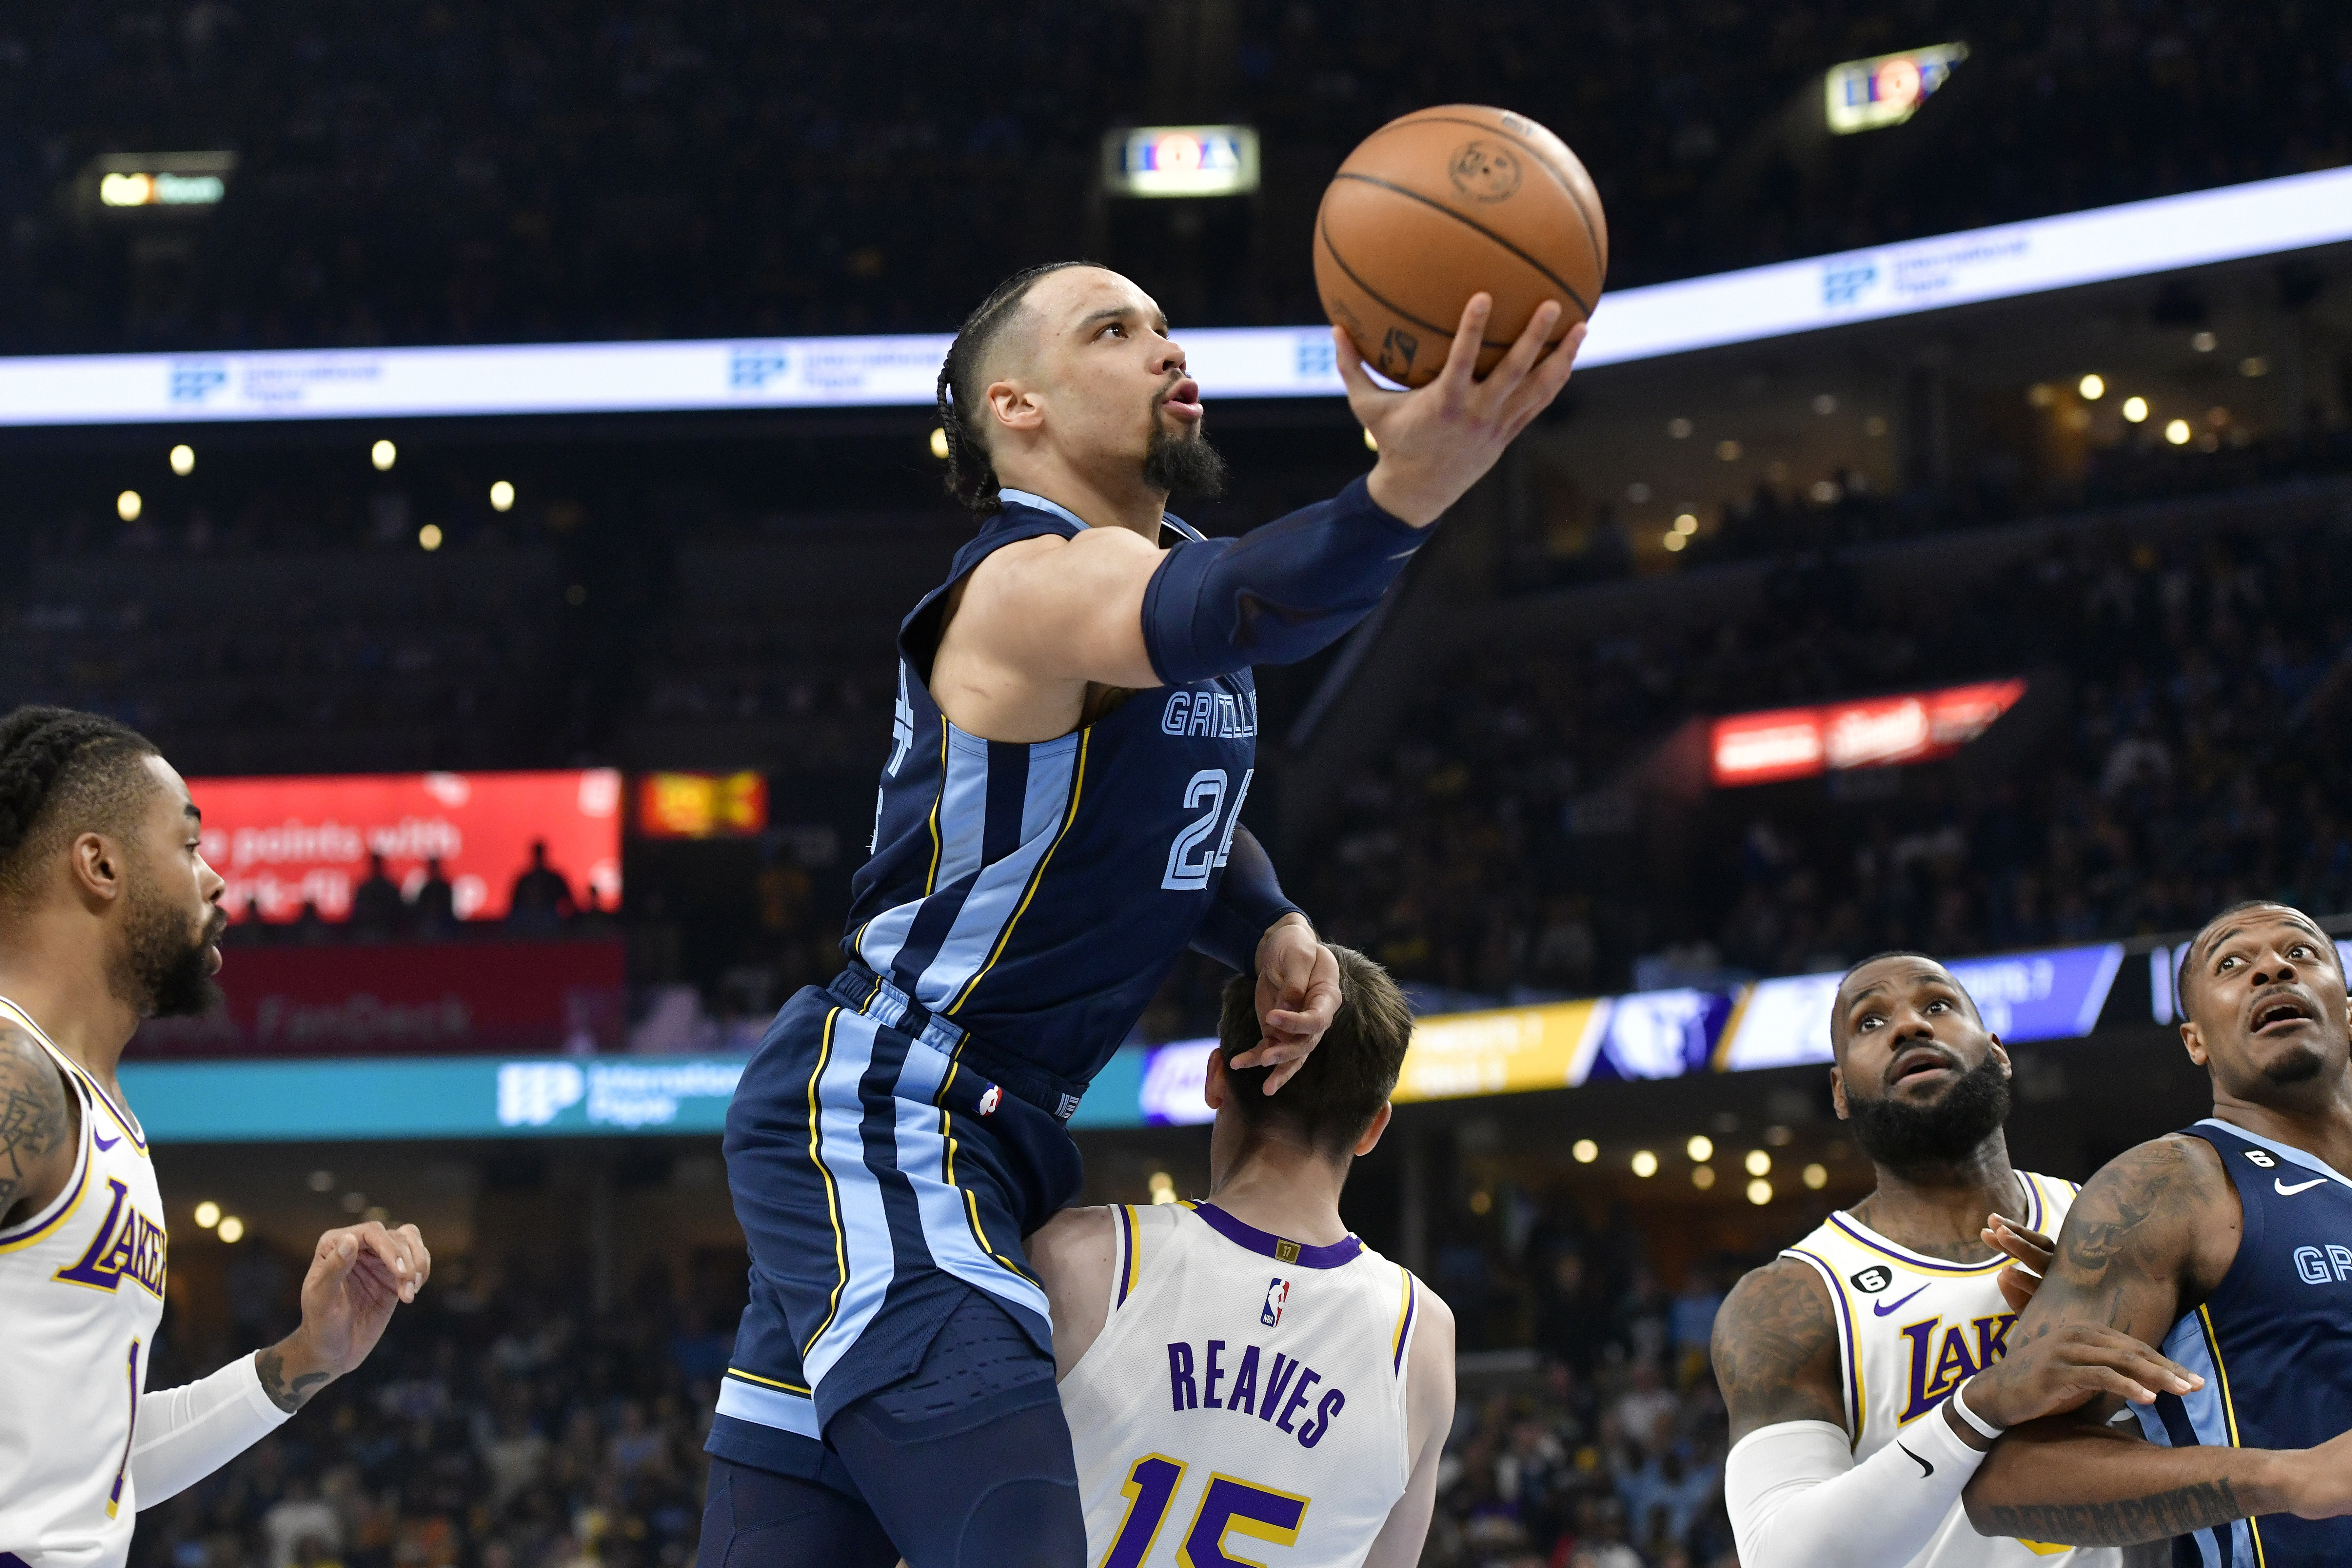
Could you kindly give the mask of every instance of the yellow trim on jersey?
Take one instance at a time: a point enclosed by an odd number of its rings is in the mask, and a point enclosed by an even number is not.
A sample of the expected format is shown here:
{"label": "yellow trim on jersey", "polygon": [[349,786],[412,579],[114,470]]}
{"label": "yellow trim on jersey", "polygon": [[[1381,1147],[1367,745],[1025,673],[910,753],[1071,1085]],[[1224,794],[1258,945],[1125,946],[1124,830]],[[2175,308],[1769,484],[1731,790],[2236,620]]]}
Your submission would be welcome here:
{"label": "yellow trim on jersey", "polygon": [[1815,1267],[1835,1294],[1832,1301],[1833,1320],[1846,1354],[1848,1381],[1845,1391],[1850,1401],[1848,1416],[1851,1426],[1850,1448],[1857,1449],[1868,1412],[1862,1367],[1859,1328],[1840,1272],[1827,1259],[1796,1247],[1785,1248],[1782,1255],[1801,1258]]}
{"label": "yellow trim on jersey", "polygon": [[148,1149],[142,1130],[124,1109],[117,1108],[95,1077],[60,1048],[17,1003],[0,996],[0,1012],[11,1016],[27,1030],[70,1076],[86,1084],[117,1126],[131,1141],[135,1151],[145,1158]]}
{"label": "yellow trim on jersey", "polygon": [[808,1100],[811,1126],[809,1148],[811,1157],[824,1181],[828,1203],[828,1216],[835,1240],[836,1283],[832,1291],[826,1316],[801,1350],[804,1357],[834,1322],[846,1281],[845,1233],[843,1228],[837,1186],[822,1155],[822,1113],[819,1102],[819,1084],[829,1061],[836,1019],[844,1009],[836,1006],[827,1011],[822,1037],[820,1053],[808,1079]]}
{"label": "yellow trim on jersey", "polygon": [[[2215,1367],[2230,1442],[2232,1448],[2242,1448],[2242,1444],[2234,1411],[2234,1403],[2226,1369],[2218,1343],[2218,1333],[2206,1306],[2201,1304],[2196,1309],[2201,1333]],[[2256,1568],[2267,1568],[2257,1520],[2250,1516],[2247,1521],[2255,1553]]]}
{"label": "yellow trim on jersey", "polygon": [[2005,1253],[1985,1262],[1974,1265],[1963,1265],[1923,1257],[1863,1234],[1859,1222],[1851,1221],[1842,1213],[1832,1213],[1827,1220],[1850,1242],[1897,1261],[1916,1272],[1952,1278],[1974,1277],[2000,1271],[2012,1261]]}
{"label": "yellow trim on jersey", "polygon": [[0,1240],[0,1254],[19,1250],[52,1234],[73,1216],[89,1189],[91,1169],[95,1163],[94,1154],[85,1138],[75,1186],[69,1197],[51,1218],[29,1231]]}
{"label": "yellow trim on jersey", "polygon": [[929,826],[934,847],[925,888],[925,895],[929,896],[936,892],[936,881],[942,852],[939,823],[948,780],[950,726],[942,713],[940,740],[940,783],[929,821]]}
{"label": "yellow trim on jersey", "polygon": [[1098,1568],[1108,1568],[1111,1554],[1117,1551],[1142,1496],[1142,1486],[1135,1473],[1146,1463],[1157,1459],[1173,1466],[1177,1474],[1140,1552],[1132,1560],[1139,1564],[1147,1560],[1171,1510],[1169,1506],[1181,1487],[1188,1467],[1184,1461],[1153,1451],[1139,1457],[1130,1464],[1120,1490],[1128,1501],[1119,1524],[1111,1533],[1111,1542]]}
{"label": "yellow trim on jersey", "polygon": [[1044,878],[1055,851],[1073,827],[1079,810],[1087,759],[1091,728],[1078,731],[1078,747],[1065,821],[1034,872],[1021,901],[1005,924],[990,957],[945,1011],[950,1016],[968,999],[1009,945],[1010,939]]}
{"label": "yellow trim on jersey", "polygon": [[792,1394],[813,1397],[813,1392],[811,1388],[769,1378],[747,1372],[730,1365],[725,1370],[728,1375]]}
{"label": "yellow trim on jersey", "polygon": [[1402,1353],[1404,1334],[1412,1318],[1415,1294],[1413,1275],[1400,1264],[1400,1271],[1404,1288],[1402,1293],[1398,1317],[1391,1342],[1391,1355],[1392,1364],[1398,1361]]}
{"label": "yellow trim on jersey", "polygon": [[1118,1301],[1121,1305],[1130,1297],[1139,1281],[1139,1218],[1135,1205],[1121,1205],[1127,1218],[1120,1235],[1120,1244],[1126,1255],[1122,1270],[1124,1282],[1118,1292]]}
{"label": "yellow trim on jersey", "polygon": [[1250,1491],[1295,1500],[1301,1506],[1297,1523],[1286,1529],[1237,1513],[1229,1514],[1215,1546],[1223,1561],[1244,1568],[1267,1568],[1265,1563],[1223,1552],[1224,1536],[1235,1533],[1286,1547],[1295,1546],[1311,1498],[1213,1470],[1192,1521],[1180,1539],[1176,1560],[1182,1568],[1213,1568],[1213,1564],[1201,1564],[1190,1554],[1189,1544],[1221,1479]]}

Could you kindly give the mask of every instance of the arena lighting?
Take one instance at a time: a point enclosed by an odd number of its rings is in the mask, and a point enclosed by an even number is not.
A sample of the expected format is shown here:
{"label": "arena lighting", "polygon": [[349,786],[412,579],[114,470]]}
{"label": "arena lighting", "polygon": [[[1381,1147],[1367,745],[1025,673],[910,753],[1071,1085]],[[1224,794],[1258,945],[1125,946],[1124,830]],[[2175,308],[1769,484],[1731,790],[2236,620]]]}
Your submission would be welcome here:
{"label": "arena lighting", "polygon": [[175,476],[185,476],[193,473],[195,465],[195,455],[192,446],[183,444],[172,447],[168,455],[169,466]]}
{"label": "arena lighting", "polygon": [[1636,1176],[1646,1179],[1655,1176],[1659,1163],[1654,1153],[1646,1149],[1636,1151],[1631,1158],[1630,1168]]}
{"label": "arena lighting", "polygon": [[1711,1189],[1716,1183],[1717,1174],[1711,1166],[1704,1165],[1694,1166],[1691,1174],[1693,1186],[1703,1191]]}
{"label": "arena lighting", "polygon": [[2080,395],[2085,401],[2096,401],[2104,396],[2105,390],[2105,379],[2096,373],[2087,373],[2081,378],[2077,389]]}
{"label": "arena lighting", "polygon": [[[0,358],[0,426],[643,413],[709,409],[931,406],[949,333],[877,337]],[[2290,251],[2352,240],[2352,167],[2306,173],[1612,293],[1602,301],[1579,363],[1588,369]],[[1180,335],[1210,399],[1344,396],[1328,326],[1287,328],[1185,329]],[[1884,420],[1866,417],[1865,434],[1885,434]]]}
{"label": "arena lighting", "polygon": [[1711,1158],[1714,1149],[1712,1140],[1704,1134],[1696,1134],[1686,1142],[1686,1153],[1691,1160],[1702,1163]]}
{"label": "arena lighting", "polygon": [[1589,1138],[1581,1138],[1575,1141],[1570,1151],[1572,1158],[1579,1164],[1592,1164],[1598,1159],[1599,1148],[1596,1142]]}
{"label": "arena lighting", "polygon": [[502,479],[494,482],[489,488],[488,498],[493,510],[501,513],[509,512],[514,504],[516,497],[515,486],[509,482]]}
{"label": "arena lighting", "polygon": [[194,1209],[194,1220],[200,1228],[211,1229],[221,1221],[222,1210],[217,1203],[208,1199],[198,1203]]}
{"label": "arena lighting", "polygon": [[2191,438],[2191,427],[2185,419],[2176,418],[2168,421],[2164,429],[2165,439],[2170,444],[2176,445],[2186,444]]}
{"label": "arena lighting", "polygon": [[1808,1190],[1819,1191],[1827,1185],[1828,1174],[1826,1167],[1819,1163],[1807,1164],[1802,1172],[1802,1183]]}
{"label": "arena lighting", "polygon": [[1744,1167],[1750,1176],[1760,1177],[1768,1175],[1771,1169],[1772,1162],[1769,1154],[1760,1149],[1750,1151],[1745,1158]]}
{"label": "arena lighting", "polygon": [[397,449],[394,443],[387,439],[379,439],[371,446],[370,458],[373,465],[378,472],[387,472],[394,466],[397,459]]}
{"label": "arena lighting", "polygon": [[215,1233],[224,1243],[234,1244],[241,1240],[246,1232],[246,1225],[237,1216],[225,1216],[219,1222]]}
{"label": "arena lighting", "polygon": [[2122,417],[2127,422],[2136,423],[2143,422],[2148,417],[2149,406],[2144,397],[2133,396],[2126,400],[2121,407]]}
{"label": "arena lighting", "polygon": [[1833,133],[1845,134],[1899,124],[1912,117],[1925,101],[1948,79],[1954,67],[1969,56],[1965,44],[1952,43],[1843,63],[1831,68],[1824,78],[1826,123]]}
{"label": "arena lighting", "polygon": [[1719,788],[1783,781],[1852,768],[1911,764],[1948,757],[1979,735],[2025,695],[2027,681],[2016,678],[1873,699],[1748,714],[1713,720],[1710,727],[1711,780]]}
{"label": "arena lighting", "polygon": [[1769,1180],[1758,1178],[1748,1182],[1746,1190],[1747,1199],[1753,1205],[1759,1207],[1768,1206],[1772,1200],[1774,1194],[1772,1186]]}
{"label": "arena lighting", "polygon": [[201,212],[217,205],[225,199],[228,178],[237,165],[236,154],[226,152],[106,154],[88,164],[80,182],[85,202],[93,198],[97,208],[117,212],[153,209]]}
{"label": "arena lighting", "polygon": [[437,524],[426,523],[421,527],[418,532],[418,541],[420,548],[429,553],[437,551],[444,542],[444,531]]}
{"label": "arena lighting", "polygon": [[1103,141],[1103,182],[1106,193],[1130,197],[1181,198],[1232,195],[1255,191],[1259,184],[1260,154],[1257,132],[1250,127],[1235,125],[1139,127],[1108,132]]}
{"label": "arena lighting", "polygon": [[123,522],[135,522],[143,511],[143,503],[140,493],[134,490],[125,489],[119,494],[116,502],[118,516]]}

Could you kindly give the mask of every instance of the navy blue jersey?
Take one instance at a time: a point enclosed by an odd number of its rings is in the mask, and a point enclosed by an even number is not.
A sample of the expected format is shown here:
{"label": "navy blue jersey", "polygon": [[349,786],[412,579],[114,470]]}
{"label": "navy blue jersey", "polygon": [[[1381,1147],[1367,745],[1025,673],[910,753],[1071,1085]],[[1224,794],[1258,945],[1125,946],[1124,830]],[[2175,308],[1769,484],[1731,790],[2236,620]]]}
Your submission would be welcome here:
{"label": "navy blue jersey", "polygon": [[[1087,525],[1045,498],[1006,490],[1003,506],[956,555],[949,578],[902,622],[894,743],[880,780],[871,859],[856,875],[845,956],[971,1038],[958,1058],[1066,1120],[1086,1085],[1128,1035],[1177,956],[1190,945],[1214,895],[1252,775],[1257,724],[1255,685],[1247,670],[1186,686],[1137,691],[1073,735],[1026,745],[985,740],[950,723],[928,691],[943,596],[998,548],[1048,533],[1072,538]],[[1165,535],[1201,537],[1171,517]]]}
{"label": "navy blue jersey", "polygon": [[[2242,1238],[2233,1265],[2210,1297],[2176,1324],[2161,1346],[2166,1355],[2205,1377],[2205,1386],[2186,1397],[2161,1394],[2152,1406],[2131,1406],[2149,1440],[2175,1447],[2199,1445],[2289,1449],[2315,1447],[2352,1427],[2352,1181],[2310,1154],[2210,1117],[2184,1131],[2213,1145],[2236,1187],[2244,1215]],[[2175,1561],[2182,1568],[2278,1568],[2352,1563],[2352,1518],[2313,1521],[2274,1514],[2176,1540]]]}

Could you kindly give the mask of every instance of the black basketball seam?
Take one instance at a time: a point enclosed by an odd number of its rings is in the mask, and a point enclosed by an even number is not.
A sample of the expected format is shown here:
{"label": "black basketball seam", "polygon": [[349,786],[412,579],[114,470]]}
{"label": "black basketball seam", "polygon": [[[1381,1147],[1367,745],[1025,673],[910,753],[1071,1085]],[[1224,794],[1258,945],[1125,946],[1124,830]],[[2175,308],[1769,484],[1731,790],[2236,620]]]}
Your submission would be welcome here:
{"label": "black basketball seam", "polygon": [[1391,131],[1425,123],[1455,123],[1501,137],[1524,150],[1555,180],[1587,229],[1588,240],[1605,277],[1607,262],[1606,247],[1600,236],[1598,228],[1574,188],[1537,146],[1507,131],[1457,116],[1429,114],[1386,125],[1367,139],[1367,142]]}
{"label": "black basketball seam", "polygon": [[[1366,297],[1404,320],[1451,342],[1455,329],[1446,329],[1412,314],[1372,288],[1349,266],[1329,238],[1322,214],[1318,212],[1318,236],[1333,261]],[[1480,348],[1509,348],[1511,344],[1486,340],[1481,336]]]}
{"label": "black basketball seam", "polygon": [[[1342,171],[1333,177],[1337,180],[1350,180],[1370,184],[1422,204],[1465,224],[1495,244],[1522,259],[1555,284],[1590,318],[1592,308],[1578,292],[1544,264],[1505,237],[1444,204],[1393,183],[1370,175]],[[1595,260],[1600,258],[1596,248]]]}

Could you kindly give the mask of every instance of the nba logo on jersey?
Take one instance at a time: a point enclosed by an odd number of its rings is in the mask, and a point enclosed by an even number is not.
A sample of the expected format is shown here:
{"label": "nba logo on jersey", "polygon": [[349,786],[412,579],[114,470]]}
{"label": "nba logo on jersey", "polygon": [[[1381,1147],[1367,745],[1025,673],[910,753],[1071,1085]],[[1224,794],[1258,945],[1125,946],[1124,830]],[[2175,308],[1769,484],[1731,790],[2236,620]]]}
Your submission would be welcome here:
{"label": "nba logo on jersey", "polygon": [[1290,1289],[1290,1281],[1277,1277],[1270,1281],[1261,1312],[1261,1322],[1267,1326],[1278,1326]]}
{"label": "nba logo on jersey", "polygon": [[1002,1088],[992,1083],[981,1096],[978,1104],[979,1114],[984,1117],[992,1113],[1002,1101]]}

